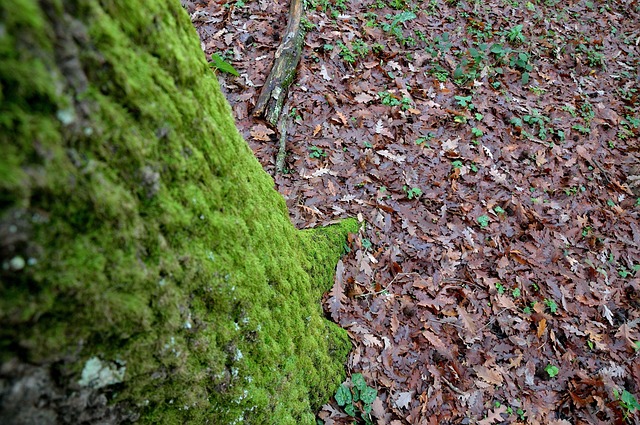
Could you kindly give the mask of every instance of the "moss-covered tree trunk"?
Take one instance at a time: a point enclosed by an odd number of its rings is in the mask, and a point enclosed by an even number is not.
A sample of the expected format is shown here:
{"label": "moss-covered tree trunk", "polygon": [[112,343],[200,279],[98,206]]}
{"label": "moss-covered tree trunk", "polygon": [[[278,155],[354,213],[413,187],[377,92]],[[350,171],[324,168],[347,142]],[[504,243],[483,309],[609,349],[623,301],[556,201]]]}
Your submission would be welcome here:
{"label": "moss-covered tree trunk", "polygon": [[301,232],[291,226],[284,202],[235,128],[231,112],[199,48],[197,36],[177,0],[0,0],[0,423],[140,423],[281,424],[314,423],[314,412],[342,379],[342,362],[349,346],[345,333],[323,318],[318,298],[331,284],[333,271],[352,221],[324,230]]}

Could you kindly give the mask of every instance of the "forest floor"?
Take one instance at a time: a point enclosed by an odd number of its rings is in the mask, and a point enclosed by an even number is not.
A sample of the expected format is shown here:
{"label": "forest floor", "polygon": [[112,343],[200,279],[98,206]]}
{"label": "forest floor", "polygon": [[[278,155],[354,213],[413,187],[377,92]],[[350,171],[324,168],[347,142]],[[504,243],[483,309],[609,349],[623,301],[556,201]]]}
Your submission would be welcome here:
{"label": "forest floor", "polygon": [[[318,414],[325,423],[428,424],[605,424],[640,423],[640,98],[640,2],[630,1],[404,0],[307,0],[306,35],[302,59],[288,97],[288,128],[286,173],[273,176],[278,190],[286,199],[293,222],[299,227],[314,227],[355,215],[365,224],[338,268],[336,284],[325,300],[326,313],[350,333],[354,346],[347,363],[349,377],[338,396]],[[241,131],[265,169],[273,175],[279,135],[251,114],[286,26],[289,2],[284,0],[185,1],[208,57],[215,52],[235,67],[241,75],[218,74]],[[371,405],[357,400],[360,373],[379,396]]]}

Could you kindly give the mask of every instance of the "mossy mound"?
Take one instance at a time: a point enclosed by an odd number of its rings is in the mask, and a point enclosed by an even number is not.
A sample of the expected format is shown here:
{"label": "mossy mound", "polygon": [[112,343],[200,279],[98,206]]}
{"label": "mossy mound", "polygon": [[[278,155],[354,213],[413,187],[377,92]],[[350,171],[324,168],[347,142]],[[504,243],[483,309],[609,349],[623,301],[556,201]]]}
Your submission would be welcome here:
{"label": "mossy mound", "polygon": [[177,1],[125,0],[0,0],[0,290],[0,363],[19,358],[21,362],[56,367],[58,383],[71,391],[89,388],[110,394],[112,404],[126,403],[139,413],[141,423],[227,423],[285,424],[314,423],[313,413],[343,379],[343,362],[350,345],[344,331],[324,319],[318,299],[327,290],[347,232],[357,230],[353,220],[325,229],[301,232],[292,228],[284,202],[235,128],[230,109],[204,59],[194,29]]}

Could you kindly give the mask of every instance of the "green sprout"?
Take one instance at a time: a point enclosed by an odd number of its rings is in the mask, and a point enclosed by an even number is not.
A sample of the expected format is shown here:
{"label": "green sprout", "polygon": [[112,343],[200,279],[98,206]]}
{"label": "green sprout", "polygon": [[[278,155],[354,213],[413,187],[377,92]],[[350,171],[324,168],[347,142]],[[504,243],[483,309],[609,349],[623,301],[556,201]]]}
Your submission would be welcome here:
{"label": "green sprout", "polygon": [[549,364],[543,369],[546,371],[550,378],[552,378],[556,377],[559,373],[559,368],[556,366]]}
{"label": "green sprout", "polygon": [[479,217],[478,216],[477,221],[481,228],[485,229],[488,225],[490,220],[488,216],[487,215],[483,215]]}

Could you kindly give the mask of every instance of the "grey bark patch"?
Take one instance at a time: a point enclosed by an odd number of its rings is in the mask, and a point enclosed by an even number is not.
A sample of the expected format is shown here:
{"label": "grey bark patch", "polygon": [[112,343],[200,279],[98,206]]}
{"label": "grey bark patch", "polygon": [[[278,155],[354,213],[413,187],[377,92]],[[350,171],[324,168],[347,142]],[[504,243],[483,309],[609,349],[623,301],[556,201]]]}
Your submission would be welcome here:
{"label": "grey bark patch", "polygon": [[109,392],[90,389],[79,389],[74,383],[60,384],[53,378],[50,365],[33,366],[14,358],[0,365],[0,422],[4,425],[49,425],[94,424],[107,425],[132,423],[138,419],[139,415],[127,406],[119,404],[109,405]]}

